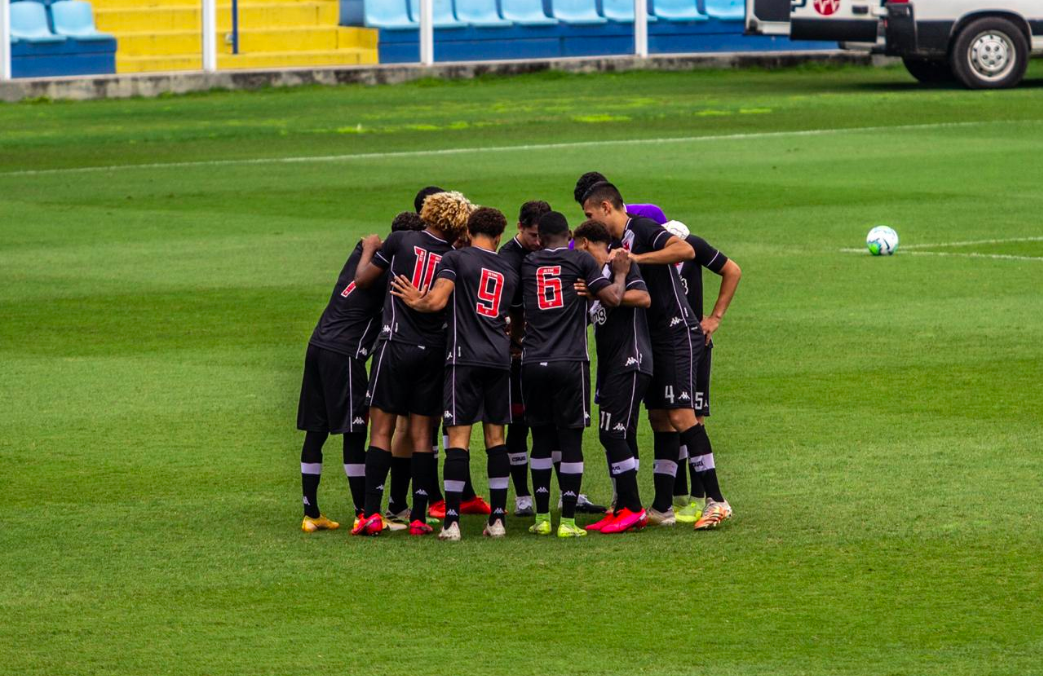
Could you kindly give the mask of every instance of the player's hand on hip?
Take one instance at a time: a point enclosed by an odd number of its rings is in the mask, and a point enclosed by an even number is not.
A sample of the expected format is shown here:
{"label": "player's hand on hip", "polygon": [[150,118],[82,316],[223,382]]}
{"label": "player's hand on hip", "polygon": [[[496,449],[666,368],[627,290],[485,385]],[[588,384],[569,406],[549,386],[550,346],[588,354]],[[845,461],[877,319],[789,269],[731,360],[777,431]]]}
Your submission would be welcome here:
{"label": "player's hand on hip", "polygon": [[719,327],[720,323],[719,319],[712,316],[705,316],[700,324],[705,336],[705,344],[709,345],[711,341],[712,335]]}

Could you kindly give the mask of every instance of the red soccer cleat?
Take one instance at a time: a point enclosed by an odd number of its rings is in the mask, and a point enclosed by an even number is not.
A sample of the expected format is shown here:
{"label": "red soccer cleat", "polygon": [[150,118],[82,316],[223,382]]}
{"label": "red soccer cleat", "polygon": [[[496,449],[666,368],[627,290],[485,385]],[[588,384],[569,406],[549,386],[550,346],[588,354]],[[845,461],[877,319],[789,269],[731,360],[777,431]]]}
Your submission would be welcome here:
{"label": "red soccer cleat", "polygon": [[602,528],[601,532],[604,534],[622,533],[630,530],[638,530],[644,528],[647,523],[647,511],[643,509],[638,512],[633,512],[625,508],[617,514],[613,522]]}
{"label": "red soccer cleat", "polygon": [[409,524],[409,534],[415,536],[429,535],[433,532],[433,528],[420,520],[415,520]]}
{"label": "red soccer cleat", "polygon": [[383,519],[380,513],[376,513],[368,517],[360,518],[356,526],[352,529],[351,534],[361,536],[375,536],[380,534],[384,528],[384,524]]}
{"label": "red soccer cleat", "polygon": [[446,507],[444,499],[439,501],[431,504],[428,509],[428,516],[438,519],[445,519]]}
{"label": "red soccer cleat", "polygon": [[588,525],[584,528],[588,531],[594,531],[601,532],[607,526],[616,520],[616,515],[610,511],[600,520],[592,524]]}
{"label": "red soccer cleat", "polygon": [[462,502],[460,508],[461,514],[476,515],[490,515],[492,511],[490,506],[481,496],[477,496],[467,501]]}

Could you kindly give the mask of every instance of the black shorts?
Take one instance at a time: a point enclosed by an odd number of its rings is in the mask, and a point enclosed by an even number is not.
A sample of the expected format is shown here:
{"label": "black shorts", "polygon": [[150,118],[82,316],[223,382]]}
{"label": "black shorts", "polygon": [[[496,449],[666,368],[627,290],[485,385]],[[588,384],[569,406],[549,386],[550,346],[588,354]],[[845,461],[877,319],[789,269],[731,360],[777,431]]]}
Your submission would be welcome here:
{"label": "black shorts", "polygon": [[368,401],[370,407],[389,413],[400,415],[416,414],[425,416],[440,417],[442,413],[443,377],[445,369],[445,351],[442,347],[422,346],[393,341],[381,341],[374,353],[371,368],[371,384]]}
{"label": "black shorts", "polygon": [[522,382],[522,366],[520,358],[512,358],[510,375],[511,383],[511,406],[512,422],[517,423],[525,423],[525,407],[521,384]]}
{"label": "black shorts", "polygon": [[695,411],[697,416],[710,417],[710,395],[711,365],[713,344],[712,341],[704,348],[696,370]]}
{"label": "black shorts", "polygon": [[584,428],[590,425],[590,375],[588,362],[538,362],[522,365],[522,389],[525,405],[526,420],[530,426],[553,426],[560,429]]}
{"label": "black shorts", "polygon": [[455,365],[445,367],[443,405],[444,403],[443,421],[446,426],[472,425],[479,422],[503,425],[511,422],[511,392],[510,371],[506,369],[481,366]]}
{"label": "black shorts", "polygon": [[637,371],[620,373],[599,373],[596,399],[599,405],[599,433],[616,438],[625,438],[636,434],[640,402],[644,397],[653,376]]}
{"label": "black shorts", "polygon": [[653,376],[645,400],[646,408],[650,410],[665,409],[695,409],[696,367],[702,355],[704,339],[701,328],[697,325],[690,327],[681,326],[673,328],[666,328],[652,332]]}
{"label": "black shorts", "polygon": [[342,354],[309,344],[307,350],[296,425],[300,430],[338,434],[354,432],[365,432],[368,419],[368,408],[365,401],[368,381],[364,362]]}

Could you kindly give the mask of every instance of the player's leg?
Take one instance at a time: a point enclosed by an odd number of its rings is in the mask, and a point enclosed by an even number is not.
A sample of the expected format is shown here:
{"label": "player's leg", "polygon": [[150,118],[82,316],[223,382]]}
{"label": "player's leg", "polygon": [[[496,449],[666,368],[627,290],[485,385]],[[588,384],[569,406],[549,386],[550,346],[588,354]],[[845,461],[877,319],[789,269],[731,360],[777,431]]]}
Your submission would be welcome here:
{"label": "player's leg", "polygon": [[511,420],[511,394],[510,371],[486,368],[482,369],[483,395],[482,414],[484,438],[487,452],[487,467],[490,495],[490,503],[491,511],[484,534],[490,537],[501,537],[505,535],[505,524],[508,487],[510,482],[511,464],[505,438],[505,424]]}
{"label": "player's leg", "polygon": [[446,459],[443,472],[446,508],[446,513],[439,539],[446,540],[459,540],[461,536],[459,526],[460,508],[466,477],[470,474],[469,467],[470,457],[468,448],[472,425],[454,425],[447,428],[448,446],[446,450]]}
{"label": "player's leg", "polygon": [[304,514],[302,529],[306,532],[313,532],[321,529],[321,513],[318,508],[317,491],[321,473],[323,444],[328,436],[329,424],[322,380],[323,375],[320,362],[320,348],[309,345],[307,349],[298,408],[297,428],[306,433],[300,456],[301,466],[302,499]]}
{"label": "player's leg", "polygon": [[347,363],[349,368],[347,387],[337,384],[336,391],[339,396],[344,397],[338,410],[331,410],[329,414],[331,422],[331,434],[343,434],[343,464],[352,497],[356,521],[360,518],[364,510],[365,494],[365,447],[369,413],[366,398],[369,384],[364,361],[348,358]]}
{"label": "player's leg", "polygon": [[430,496],[437,481],[437,460],[432,450],[430,443],[432,429],[437,429],[438,417],[410,414],[409,419],[409,435],[413,448],[411,456],[411,478],[413,487],[412,506],[408,518],[408,524],[411,535],[424,535],[432,532],[431,527],[427,525],[426,518]]}
{"label": "player's leg", "polygon": [[[687,456],[688,474],[691,480],[690,495],[686,498],[679,493],[675,485],[675,505],[684,500],[688,503],[676,509],[677,521],[685,523],[695,523],[699,521],[704,511],[706,498],[703,472],[696,467],[701,461],[692,462],[706,451],[702,449],[689,449],[685,446],[683,455]],[[705,419],[709,414],[710,382],[712,342],[704,348],[696,370],[695,394],[694,399],[695,404],[696,422],[705,432]],[[679,478],[685,475],[685,470],[679,470]]]}
{"label": "player's leg", "polygon": [[365,451],[366,437],[366,431],[345,433],[343,437],[343,465],[348,481],[355,513],[355,519],[359,519],[364,512],[365,494],[365,467],[366,455]]}
{"label": "player's leg", "polygon": [[388,504],[385,519],[394,530],[403,529],[409,526],[409,491],[412,469],[413,441],[411,437],[409,417],[399,415],[396,420],[391,449],[392,457],[390,473]]}
{"label": "player's leg", "polygon": [[712,348],[712,342],[707,348],[700,365],[697,382],[697,394],[696,398],[697,410],[698,434],[694,437],[695,448],[690,453],[690,466],[694,475],[705,491],[706,500],[699,518],[695,523],[695,529],[700,530],[713,528],[732,516],[733,512],[730,505],[723,497],[716,471],[713,450],[706,429],[706,419],[710,414],[709,392]]}
{"label": "player's leg", "polygon": [[548,535],[552,532],[550,516],[550,490],[553,467],[552,454],[558,445],[558,440],[554,424],[551,395],[553,384],[549,377],[549,366],[544,364],[525,364],[523,368],[522,390],[525,406],[526,419],[532,434],[532,447],[530,459],[530,468],[535,509],[535,522],[529,531],[541,535]]}
{"label": "player's leg", "polygon": [[363,517],[352,531],[352,535],[377,535],[384,529],[384,523],[380,511],[383,499],[385,485],[392,462],[392,437],[396,424],[397,415],[408,412],[407,404],[397,384],[403,380],[398,373],[408,373],[409,353],[396,343],[386,341],[381,343],[373,359],[368,401],[370,408],[370,441],[365,463],[366,491]]}
{"label": "player's leg", "polygon": [[601,407],[599,413],[599,439],[605,449],[609,464],[609,471],[618,494],[614,511],[588,530],[600,530],[606,533],[623,532],[630,529],[643,527],[647,521],[647,514],[642,506],[637,480],[637,463],[632,446],[627,440],[631,435],[636,439],[638,410],[650,377],[638,372],[606,375],[601,393]]}
{"label": "player's leg", "polygon": [[520,516],[530,516],[534,515],[532,499],[528,484],[528,444],[529,428],[524,419],[525,413],[523,398],[521,392],[521,361],[515,358],[512,362],[510,377],[511,381],[511,423],[507,425],[506,442],[510,464],[511,479],[515,489],[515,515]]}
{"label": "player's leg", "polygon": [[557,377],[552,401],[555,414],[555,421],[561,454],[561,462],[559,470],[559,482],[562,498],[561,517],[558,530],[558,537],[571,537],[584,536],[588,532],[575,524],[576,505],[581,491],[584,466],[582,443],[584,430],[590,421],[590,384],[589,365],[584,362],[563,362],[552,365]]}
{"label": "player's leg", "polygon": [[[441,483],[439,479],[438,471],[440,459],[439,448],[439,428],[433,429],[431,442],[432,452],[436,460],[435,471],[435,482],[432,488],[428,511],[429,523],[443,519],[445,515],[445,505],[444,496],[441,490]],[[448,448],[447,439],[443,441],[443,448]]]}

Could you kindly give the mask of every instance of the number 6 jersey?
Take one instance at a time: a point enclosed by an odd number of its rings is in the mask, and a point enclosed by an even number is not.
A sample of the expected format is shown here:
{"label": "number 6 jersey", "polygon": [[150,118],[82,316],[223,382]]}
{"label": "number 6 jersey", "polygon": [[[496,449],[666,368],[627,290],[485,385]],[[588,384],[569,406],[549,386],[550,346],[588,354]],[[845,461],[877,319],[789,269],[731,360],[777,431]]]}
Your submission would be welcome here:
{"label": "number 6 jersey", "polygon": [[590,362],[587,347],[587,299],[578,295],[574,287],[576,280],[584,280],[591,298],[612,282],[603,276],[595,259],[586,252],[561,247],[533,252],[526,257],[522,265],[522,284],[526,324],[526,333],[523,345],[523,364],[538,362],[573,361]]}
{"label": "number 6 jersey", "polygon": [[[453,250],[450,244],[426,231],[401,231],[391,233],[373,257],[372,263],[383,269],[390,270],[387,282],[400,275],[407,276],[418,289],[432,286],[436,270],[444,255]],[[379,340],[405,343],[427,347],[443,347],[445,343],[445,312],[423,313],[411,309],[400,299],[388,293],[385,300],[382,327]]]}
{"label": "number 6 jersey", "polygon": [[454,283],[454,290],[449,301],[447,365],[482,366],[510,370],[510,339],[506,330],[507,314],[518,285],[517,274],[510,264],[494,251],[472,246],[446,253],[437,271],[436,279],[448,279]]}

